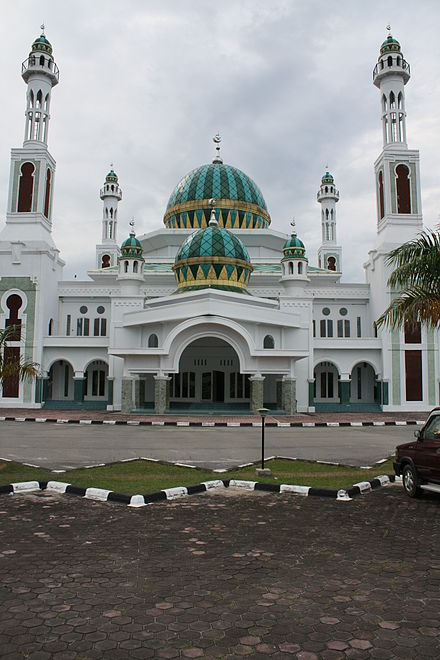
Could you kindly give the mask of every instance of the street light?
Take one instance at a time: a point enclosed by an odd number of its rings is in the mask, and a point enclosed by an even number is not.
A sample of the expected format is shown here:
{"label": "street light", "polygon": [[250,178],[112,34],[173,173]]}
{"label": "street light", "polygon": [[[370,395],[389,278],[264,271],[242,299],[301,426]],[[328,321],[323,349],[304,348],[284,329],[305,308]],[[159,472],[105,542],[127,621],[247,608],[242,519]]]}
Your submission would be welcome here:
{"label": "street light", "polygon": [[270,410],[266,408],[261,408],[256,411],[260,414],[262,422],[261,429],[261,468],[256,468],[256,474],[259,476],[271,476],[271,470],[264,467],[264,454],[265,432],[265,419]]}

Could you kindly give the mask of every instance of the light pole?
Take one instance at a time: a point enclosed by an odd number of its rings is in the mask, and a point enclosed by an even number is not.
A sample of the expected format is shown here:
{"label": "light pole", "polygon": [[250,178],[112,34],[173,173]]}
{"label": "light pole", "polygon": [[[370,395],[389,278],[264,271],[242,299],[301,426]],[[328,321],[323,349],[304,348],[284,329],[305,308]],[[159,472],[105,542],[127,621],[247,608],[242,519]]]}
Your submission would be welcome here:
{"label": "light pole", "polygon": [[266,408],[261,408],[256,411],[260,414],[262,422],[261,429],[261,468],[256,468],[256,474],[259,476],[271,476],[271,469],[265,468],[264,464],[264,460],[265,446],[264,448],[265,440],[265,419],[270,410]]}

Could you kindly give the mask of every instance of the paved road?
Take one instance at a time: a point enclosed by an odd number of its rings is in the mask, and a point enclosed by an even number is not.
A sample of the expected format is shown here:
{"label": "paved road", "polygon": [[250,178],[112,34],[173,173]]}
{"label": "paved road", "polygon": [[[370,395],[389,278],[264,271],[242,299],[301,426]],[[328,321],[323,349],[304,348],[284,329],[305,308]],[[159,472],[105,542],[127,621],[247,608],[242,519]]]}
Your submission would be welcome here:
{"label": "paved road", "polygon": [[59,660],[90,659],[119,660],[211,658],[237,660],[243,657],[304,660],[432,660],[440,657],[439,591],[440,587],[440,497],[432,495],[412,502],[399,487],[392,486],[344,503],[326,499],[252,493],[247,496],[208,494],[136,509],[66,496],[34,495],[0,496],[0,557],[2,582],[0,616],[0,657],[5,660]]}
{"label": "paved road", "polygon": [[[143,456],[165,460],[182,462],[210,468],[225,468],[256,460],[260,457],[261,430],[257,428],[214,428],[95,426],[40,424],[29,422],[0,422],[0,456],[20,462],[27,462],[53,469],[68,469],[98,463],[106,463],[123,459]],[[413,437],[414,427],[318,428],[301,428],[295,429],[269,428],[266,432],[266,456],[277,455],[316,460],[325,460],[360,466],[372,464],[392,454],[396,444],[408,441]]]}

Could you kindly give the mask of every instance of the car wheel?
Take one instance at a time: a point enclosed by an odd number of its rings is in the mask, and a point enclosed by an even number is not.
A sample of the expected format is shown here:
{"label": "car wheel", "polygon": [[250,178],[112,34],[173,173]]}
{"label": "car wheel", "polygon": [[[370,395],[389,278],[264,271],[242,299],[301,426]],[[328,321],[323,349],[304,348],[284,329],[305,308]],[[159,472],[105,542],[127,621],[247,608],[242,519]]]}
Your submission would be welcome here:
{"label": "car wheel", "polygon": [[410,465],[406,465],[403,470],[402,476],[402,480],[403,486],[405,491],[408,496],[413,498],[419,496],[421,491],[418,485],[418,477],[415,468]]}

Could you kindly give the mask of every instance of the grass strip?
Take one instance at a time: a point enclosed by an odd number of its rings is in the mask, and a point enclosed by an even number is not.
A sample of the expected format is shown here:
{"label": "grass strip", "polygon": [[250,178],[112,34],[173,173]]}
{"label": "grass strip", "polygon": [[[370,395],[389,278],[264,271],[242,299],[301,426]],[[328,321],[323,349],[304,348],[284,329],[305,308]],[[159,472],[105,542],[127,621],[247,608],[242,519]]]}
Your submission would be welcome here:
{"label": "grass strip", "polygon": [[269,477],[256,477],[254,465],[220,474],[208,470],[187,468],[178,466],[141,460],[112,464],[100,467],[75,469],[61,474],[55,474],[48,470],[30,467],[14,462],[0,462],[0,485],[32,480],[45,481],[62,481],[85,487],[96,487],[127,494],[140,494],[178,486],[185,486],[223,477],[230,479],[252,480],[264,483],[301,485],[319,488],[346,488],[358,482],[369,480],[380,474],[393,474],[392,459],[370,469],[361,469],[356,467],[338,466],[306,461],[279,459],[275,459],[265,462],[273,474]]}

